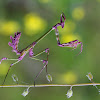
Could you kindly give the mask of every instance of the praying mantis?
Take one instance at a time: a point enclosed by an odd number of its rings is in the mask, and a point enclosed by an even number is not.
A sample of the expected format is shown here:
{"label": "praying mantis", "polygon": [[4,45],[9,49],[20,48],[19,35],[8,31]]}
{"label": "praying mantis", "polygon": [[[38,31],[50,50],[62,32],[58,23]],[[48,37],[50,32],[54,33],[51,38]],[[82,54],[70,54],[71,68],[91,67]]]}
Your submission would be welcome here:
{"label": "praying mantis", "polygon": [[[18,45],[21,34],[21,32],[19,32],[15,33],[14,37],[10,36],[10,38],[12,41],[13,42],[9,42],[8,45],[12,47],[13,50],[11,51],[16,53],[16,55],[19,55],[18,59],[11,59],[4,57],[1,59],[0,63],[0,65],[2,61],[5,60],[13,60],[17,62],[12,63],[9,68],[6,74],[2,85],[4,85],[5,81],[12,66],[13,66],[23,60],[23,59],[27,53],[29,53],[29,57],[32,59],[38,60],[43,62],[44,65],[40,71],[36,76],[34,80],[34,84],[35,86],[35,82],[38,77],[43,70],[45,68],[46,68],[46,72],[48,75],[47,70],[48,60],[49,52],[49,48],[44,49],[44,50],[39,53],[35,55],[34,56],[33,50],[36,45],[47,35],[52,31],[55,30],[55,33],[58,46],[63,47],[73,47],[71,48],[76,49],[77,45],[81,44],[81,50],[79,54],[82,52],[83,46],[82,42],[80,42],[77,40],[76,40],[66,43],[61,44],[60,41],[59,37],[59,33],[57,27],[60,26],[63,28],[64,28],[65,21],[66,19],[64,13],[61,14],[60,23],[58,23],[52,27],[49,31],[42,35],[42,36],[32,43],[25,48],[21,50],[18,50]],[[47,59],[45,60],[41,60],[34,58],[36,57],[42,54],[42,53],[46,53],[47,55]]]}

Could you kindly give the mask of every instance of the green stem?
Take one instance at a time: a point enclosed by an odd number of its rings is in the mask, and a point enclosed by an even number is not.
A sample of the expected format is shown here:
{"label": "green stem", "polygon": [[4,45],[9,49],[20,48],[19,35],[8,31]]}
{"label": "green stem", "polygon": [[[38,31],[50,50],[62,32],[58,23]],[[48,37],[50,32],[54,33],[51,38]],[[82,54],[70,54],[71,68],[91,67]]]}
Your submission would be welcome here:
{"label": "green stem", "polygon": [[[85,86],[95,86],[100,85],[100,83],[82,83],[80,84],[45,84],[35,85],[35,87],[67,87],[72,86],[72,87]],[[34,87],[34,85],[0,85],[0,87]]]}

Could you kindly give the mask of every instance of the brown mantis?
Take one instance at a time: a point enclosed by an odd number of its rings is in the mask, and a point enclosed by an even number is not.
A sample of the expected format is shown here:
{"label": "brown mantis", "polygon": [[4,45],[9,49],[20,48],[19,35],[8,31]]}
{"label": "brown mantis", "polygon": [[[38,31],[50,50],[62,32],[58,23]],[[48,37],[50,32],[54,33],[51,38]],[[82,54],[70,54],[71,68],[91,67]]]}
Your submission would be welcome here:
{"label": "brown mantis", "polygon": [[[35,41],[22,50],[19,51],[18,49],[18,45],[21,34],[21,32],[19,32],[15,33],[14,37],[10,36],[10,40],[11,38],[12,42],[10,42],[7,44],[13,48],[12,52],[14,52],[18,55],[19,55],[18,59],[9,59],[5,57],[2,58],[0,62],[0,65],[2,61],[5,60],[14,60],[17,62],[12,63],[9,68],[7,73],[4,79],[3,84],[4,86],[5,81],[10,70],[12,66],[16,64],[21,61],[28,52],[29,52],[29,57],[32,59],[38,60],[43,62],[44,65],[40,71],[36,76],[34,80],[34,84],[35,86],[35,82],[38,77],[43,70],[45,68],[46,68],[46,72],[48,75],[47,70],[48,59],[49,53],[49,48],[47,48],[39,53],[35,55],[34,56],[33,49],[46,35],[47,35],[53,30],[55,30],[55,33],[57,41],[58,46],[63,47],[73,47],[71,48],[76,49],[77,45],[81,44],[81,50],[80,54],[82,52],[82,48],[83,48],[82,42],[80,42],[77,40],[76,40],[66,43],[61,44],[59,39],[59,35],[57,27],[60,26],[63,28],[64,28],[65,21],[66,19],[64,15],[64,13],[62,13],[61,16],[60,23],[58,23],[52,27],[49,31],[44,34],[39,38]],[[45,53],[43,52],[47,53],[47,59],[45,60],[41,60],[34,58],[37,57],[39,55],[41,55],[43,53]]]}

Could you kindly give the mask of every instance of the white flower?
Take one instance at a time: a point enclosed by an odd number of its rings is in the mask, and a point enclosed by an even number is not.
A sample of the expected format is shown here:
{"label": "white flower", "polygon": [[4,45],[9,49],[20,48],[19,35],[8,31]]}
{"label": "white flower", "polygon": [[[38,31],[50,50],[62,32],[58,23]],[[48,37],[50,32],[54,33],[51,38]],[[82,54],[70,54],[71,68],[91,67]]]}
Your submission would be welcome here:
{"label": "white flower", "polygon": [[93,79],[93,74],[92,76],[91,72],[89,72],[88,75],[86,75],[90,81]]}
{"label": "white flower", "polygon": [[26,88],[22,94],[25,98],[26,95],[28,95],[29,91],[30,86],[29,88],[28,86],[27,90]]}
{"label": "white flower", "polygon": [[66,95],[67,95],[67,98],[71,98],[69,97],[73,96],[73,92],[72,89],[69,89]]}
{"label": "white flower", "polygon": [[46,77],[49,82],[52,81],[52,76],[49,74],[47,74]]}
{"label": "white flower", "polygon": [[12,77],[14,82],[18,82],[18,77],[14,74],[12,74]]}
{"label": "white flower", "polygon": [[72,86],[71,86],[66,95],[67,95],[67,98],[71,98],[69,97],[73,96]]}

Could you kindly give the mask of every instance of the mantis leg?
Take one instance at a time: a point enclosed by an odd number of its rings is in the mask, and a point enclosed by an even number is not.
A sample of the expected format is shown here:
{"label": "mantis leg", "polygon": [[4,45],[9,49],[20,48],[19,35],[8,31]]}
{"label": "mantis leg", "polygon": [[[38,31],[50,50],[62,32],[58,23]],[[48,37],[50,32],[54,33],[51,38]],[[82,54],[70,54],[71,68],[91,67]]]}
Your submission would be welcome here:
{"label": "mantis leg", "polygon": [[[47,68],[48,60],[49,52],[49,48],[46,48],[46,49],[37,54],[30,58],[37,60],[44,62],[42,63],[45,64],[40,71],[36,76],[34,80],[34,85],[35,87],[35,82],[38,77],[45,67],[46,67],[46,74],[47,72]],[[45,53],[43,52],[47,53],[47,59],[45,60],[36,59],[35,57],[36,57],[42,54],[43,53]]]}
{"label": "mantis leg", "polygon": [[[66,43],[61,44],[60,41],[59,37],[59,33],[57,27],[60,26],[63,28],[64,28],[65,21],[66,19],[64,13],[63,14],[62,12],[61,17],[60,23],[58,23],[54,26],[51,28],[56,31],[55,32],[55,33],[58,46],[63,47],[73,47],[71,48],[76,49],[77,45],[81,44],[81,52],[79,54],[82,52],[83,46],[82,42],[80,42],[77,40],[76,40]],[[63,20],[64,20],[64,21],[63,22]]]}
{"label": "mantis leg", "polygon": [[18,60],[16,62],[11,64],[9,68],[5,77],[2,85],[4,85],[6,79],[10,70],[12,66],[19,62],[19,60],[17,59],[8,59],[8,58],[5,60]]}
{"label": "mantis leg", "polygon": [[79,40],[69,41],[71,42],[61,44],[59,39],[59,35],[57,27],[55,30],[56,38],[58,46],[63,47],[72,47],[73,49],[72,50],[76,49],[77,45],[81,44],[81,52],[80,50],[79,54],[82,52],[83,46],[82,42],[77,41]]}

